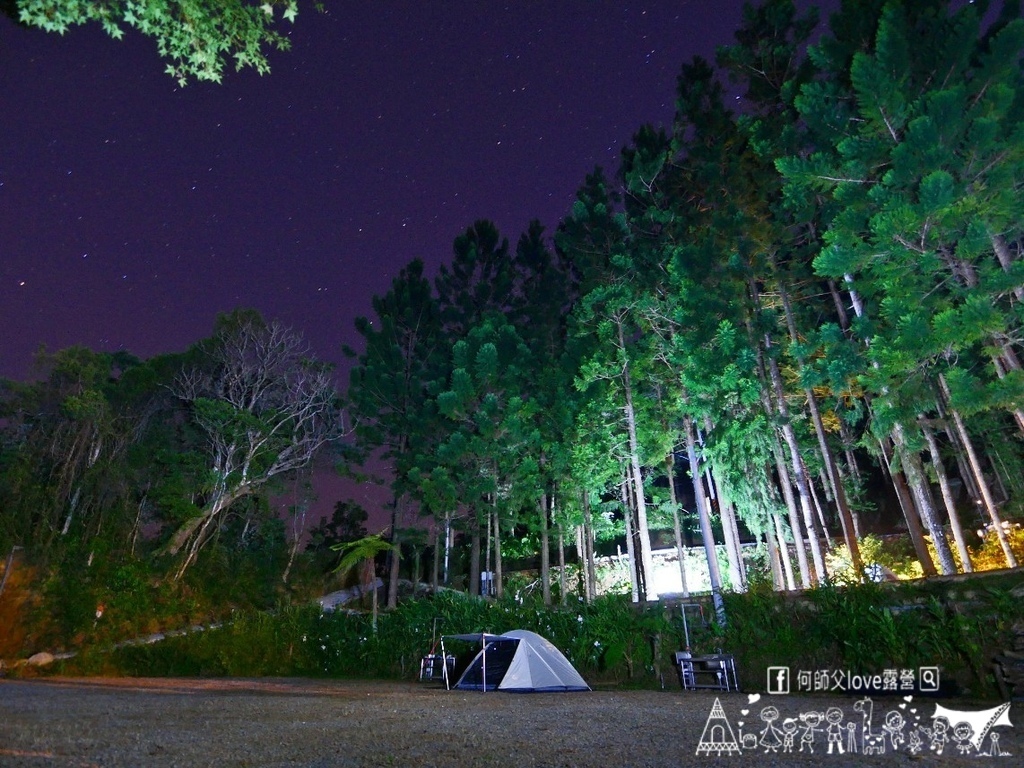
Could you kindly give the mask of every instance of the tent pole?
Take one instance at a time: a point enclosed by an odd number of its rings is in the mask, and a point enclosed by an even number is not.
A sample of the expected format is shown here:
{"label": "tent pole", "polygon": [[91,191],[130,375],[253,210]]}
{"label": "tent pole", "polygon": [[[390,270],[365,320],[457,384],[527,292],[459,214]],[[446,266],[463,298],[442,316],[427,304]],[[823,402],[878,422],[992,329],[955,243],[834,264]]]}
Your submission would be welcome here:
{"label": "tent pole", "polygon": [[447,666],[447,655],[445,650],[443,634],[440,639],[441,656],[443,669],[443,678],[445,682],[446,690],[450,690],[450,681]]}

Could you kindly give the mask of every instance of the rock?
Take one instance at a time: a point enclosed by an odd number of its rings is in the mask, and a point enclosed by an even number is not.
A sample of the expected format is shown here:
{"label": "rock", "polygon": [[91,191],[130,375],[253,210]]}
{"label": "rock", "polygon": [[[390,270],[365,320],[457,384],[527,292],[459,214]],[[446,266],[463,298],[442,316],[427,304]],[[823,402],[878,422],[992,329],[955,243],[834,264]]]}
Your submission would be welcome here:
{"label": "rock", "polygon": [[40,652],[33,655],[27,659],[26,663],[31,666],[35,666],[40,667],[52,664],[56,660],[53,654],[46,652]]}

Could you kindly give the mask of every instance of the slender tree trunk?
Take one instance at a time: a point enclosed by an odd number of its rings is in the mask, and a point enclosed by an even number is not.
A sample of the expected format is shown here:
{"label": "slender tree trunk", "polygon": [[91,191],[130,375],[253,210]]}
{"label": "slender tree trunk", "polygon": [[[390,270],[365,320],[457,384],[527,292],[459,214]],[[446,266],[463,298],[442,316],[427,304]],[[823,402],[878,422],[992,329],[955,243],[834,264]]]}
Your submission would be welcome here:
{"label": "slender tree trunk", "polygon": [[962,418],[957,410],[952,407],[949,388],[944,376],[940,374],[939,379],[942,392],[954,424],[958,432],[977,486],[981,493],[983,501],[1005,557],[1009,568],[1016,568],[1018,564],[1011,548],[1003,526],[1002,521],[988,485],[984,478],[980,462]]}
{"label": "slender tree trunk", "polygon": [[566,573],[565,540],[563,524],[558,523],[558,552],[559,574],[560,605],[565,606],[567,603],[567,584]]}
{"label": "slender tree trunk", "polygon": [[282,576],[282,583],[287,584],[290,576],[290,572],[294,564],[295,559],[297,555],[302,534],[305,529],[305,524],[306,508],[304,502],[301,506],[301,516],[293,512],[292,542],[289,548],[289,558]]}
{"label": "slender tree trunk", "polygon": [[579,554],[582,576],[584,583],[584,595],[587,605],[591,603],[595,596],[590,579],[592,554],[588,545],[591,526],[592,526],[589,492],[583,491],[582,495],[583,523],[582,527],[584,536],[582,540],[582,547]]}
{"label": "slender tree trunk", "polygon": [[[850,433],[849,427],[842,418],[839,419],[840,439],[841,439],[848,469],[852,477],[859,487],[863,485],[863,478],[859,468],[853,448],[854,442],[853,436]],[[859,527],[858,515],[854,512],[854,518],[855,526]],[[861,535],[858,529],[857,538],[859,539]]]}
{"label": "slender tree trunk", "polygon": [[[955,572],[951,552],[937,521],[929,490],[925,484],[919,457],[908,448],[904,427],[898,423],[890,432],[891,440],[900,461],[903,476],[907,484],[901,489],[901,474],[892,471],[891,454],[887,452],[885,442],[880,441],[898,497],[903,508],[911,538],[926,577],[935,575],[935,567],[924,541],[921,522],[927,526],[932,534],[933,540],[943,573]],[[864,307],[858,294],[854,288],[852,275],[846,273],[844,277],[858,318],[864,317]],[[872,362],[873,366],[878,368],[877,362]],[[865,339],[865,346],[870,343]]]}
{"label": "slender tree trunk", "polygon": [[640,586],[638,582],[636,555],[634,543],[633,518],[633,511],[631,507],[628,481],[624,479],[620,486],[621,497],[624,511],[625,528],[632,601],[635,603],[640,601]]}
{"label": "slender tree trunk", "polygon": [[[742,560],[742,552],[739,538],[738,525],[733,507],[718,491],[710,466],[705,467],[704,478],[708,491],[708,497],[713,501],[718,501],[719,511],[723,532],[723,539],[726,549],[730,578],[730,586],[735,591],[746,591],[745,569]],[[706,426],[710,432],[710,427],[706,422]]]}
{"label": "slender tree trunk", "polygon": [[922,566],[923,575],[927,577],[936,576],[938,572],[925,542],[921,525],[921,520],[907,483],[902,472],[894,469],[893,449],[888,439],[878,440],[884,460],[883,465],[889,477],[895,491],[908,527],[908,532],[917,557]]}
{"label": "slender tree trunk", "polygon": [[944,575],[951,575],[957,573],[956,565],[937,507],[931,487],[922,465],[920,453],[916,450],[910,452],[909,458],[916,476],[920,478],[920,485],[923,502],[926,506],[921,515],[932,536],[940,566],[940,570],[944,570]]}
{"label": "slender tree trunk", "polygon": [[[787,508],[790,525],[801,578],[802,589],[810,588],[812,581],[804,540],[803,530],[790,476],[784,457],[778,429],[773,429],[771,438],[773,455],[780,489]],[[769,391],[768,376],[762,349],[748,323],[748,333],[756,351],[760,385],[760,396],[764,412],[769,419],[776,418],[776,407]],[[756,298],[756,287],[750,287]]]}
{"label": "slender tree trunk", "polygon": [[472,510],[471,517],[470,544],[471,548],[470,553],[469,594],[477,597],[481,594],[480,586],[481,564],[481,536],[480,525],[476,510]]}
{"label": "slender tree trunk", "polygon": [[494,516],[489,508],[486,514],[486,533],[484,541],[484,562],[483,571],[489,574],[492,570],[491,562],[492,544],[492,527]]}
{"label": "slender tree trunk", "polygon": [[492,577],[494,580],[496,597],[500,600],[503,596],[503,571],[502,548],[502,541],[500,529],[500,521],[496,504],[492,512],[494,520],[493,526],[494,532],[494,541],[495,571]]}
{"label": "slender tree trunk", "polygon": [[588,602],[592,602],[597,596],[596,554],[595,545],[595,535],[590,504],[589,492],[584,492],[584,500],[583,504],[584,514],[584,532],[586,587]]}
{"label": "slender tree trunk", "polygon": [[699,522],[708,565],[711,590],[716,613],[720,624],[724,625],[726,621],[724,604],[721,593],[722,583],[708,505],[703,493],[700,468],[697,456],[694,425],[687,415],[684,420],[689,466],[694,490]]}
{"label": "slender tree trunk", "polygon": [[585,591],[586,589],[583,555],[584,551],[584,530],[583,525],[574,527],[574,541],[580,568],[579,573],[579,579],[580,589]]}
{"label": "slender tree trunk", "polygon": [[922,431],[927,443],[932,465],[935,470],[941,493],[951,525],[953,535],[964,573],[969,573],[973,571],[969,553],[947,476],[936,439],[933,430],[922,419],[921,424]]}
{"label": "slender tree trunk", "polygon": [[828,532],[827,520],[825,512],[826,508],[819,495],[816,487],[813,481],[807,474],[805,464],[805,477],[807,477],[810,492],[817,519],[822,531],[825,551],[831,551],[832,547],[831,538]]}
{"label": "slender tree trunk", "polygon": [[392,547],[388,552],[388,588],[386,602],[387,609],[392,610],[397,607],[398,599],[398,589],[400,578],[401,544],[400,522],[402,518],[402,508],[404,497],[396,495],[394,499],[391,526],[392,533],[391,540]]}
{"label": "slender tree trunk", "polygon": [[[815,583],[821,583],[828,577],[819,540],[815,530],[809,486],[795,433],[791,423],[780,371],[776,362],[769,353],[767,363],[775,395],[775,405],[781,421],[780,427],[784,441],[789,450],[790,461],[806,534],[813,560],[815,571]],[[766,334],[765,339],[766,346],[770,351],[771,339]]]}
{"label": "slender tree trunk", "polygon": [[[860,576],[863,572],[863,566],[856,534],[856,528],[833,454],[829,445],[820,411],[813,388],[805,386],[804,391],[809,411],[811,415],[819,445],[819,450],[823,460],[825,474],[838,510],[844,537],[854,570]],[[781,281],[779,287],[791,340],[794,345],[799,341],[795,319],[789,296]],[[804,366],[803,359],[798,357],[797,360],[802,370]],[[832,283],[833,294],[835,298],[834,283]]]}
{"label": "slender tree trunk", "polygon": [[[773,512],[772,519],[775,537],[779,546],[779,555],[783,570],[787,590],[792,591],[796,591],[796,583],[791,561],[789,556],[787,544],[781,519],[778,514]],[[809,583],[803,583],[802,585],[805,589]]]}
{"label": "slender tree trunk", "polygon": [[674,463],[674,455],[670,451],[665,461],[673,519],[673,531],[681,581],[681,590],[683,597],[689,597],[689,592],[686,574],[686,567],[679,508],[675,486]]}
{"label": "slender tree trunk", "polygon": [[432,566],[431,583],[432,593],[437,594],[440,584],[440,580],[442,552],[442,528],[435,527],[434,535],[433,562]]}
{"label": "slender tree trunk", "polygon": [[893,441],[899,456],[909,488],[922,521],[929,532],[939,561],[939,570],[944,575],[956,574],[955,562],[941,526],[921,467],[919,454],[908,447],[905,429],[902,424],[897,423],[893,429]]}
{"label": "slender tree trunk", "polygon": [[739,592],[745,592],[747,588],[745,569],[742,557],[742,550],[740,541],[737,521],[734,508],[728,500],[720,495],[719,500],[719,508],[723,529],[723,534],[727,549],[729,564],[731,585],[733,590]]}
{"label": "slender tree trunk", "polygon": [[[801,588],[808,589],[812,586],[810,567],[804,542],[803,528],[793,491],[788,467],[785,462],[782,451],[782,447],[777,434],[773,434],[773,453],[775,460],[780,489],[786,504],[801,583]],[[785,545],[785,539],[781,537],[780,541]]]}
{"label": "slender tree trunk", "polygon": [[763,535],[768,556],[774,591],[782,591],[786,588],[777,543],[774,536],[769,527],[764,530]]}
{"label": "slender tree trunk", "polygon": [[453,532],[451,522],[451,512],[445,512],[444,535],[444,568],[443,572],[444,578],[444,585],[447,586],[451,583],[451,554],[454,542],[453,539]]}
{"label": "slender tree trunk", "polygon": [[543,603],[547,606],[552,605],[550,569],[550,554],[548,508],[549,494],[545,493],[540,496],[539,513],[541,548],[541,576]]}

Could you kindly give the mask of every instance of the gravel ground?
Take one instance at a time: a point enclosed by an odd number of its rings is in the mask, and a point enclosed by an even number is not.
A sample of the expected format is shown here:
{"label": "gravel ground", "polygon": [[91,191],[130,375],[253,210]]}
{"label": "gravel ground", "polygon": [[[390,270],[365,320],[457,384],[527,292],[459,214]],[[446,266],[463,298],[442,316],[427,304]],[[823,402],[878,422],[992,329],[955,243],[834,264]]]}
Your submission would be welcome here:
{"label": "gravel ground", "polygon": [[[761,745],[732,755],[697,754],[716,697],[736,736],[764,731],[763,709],[772,705],[780,711],[777,727],[790,717],[835,706],[860,727],[862,717],[853,711],[854,697],[763,696],[752,702],[747,694],[670,691],[604,691],[558,694],[457,693],[410,683],[292,680],[101,679],[0,680],[0,766],[90,767],[95,766],[477,766],[701,766],[880,765],[951,766],[978,765],[979,754],[960,755],[952,740],[938,756],[925,747],[916,757],[903,747],[880,756],[828,754],[825,731],[815,734],[814,753],[799,753],[801,729],[791,752],[766,753]],[[930,725],[935,701],[878,698],[872,723],[878,732],[888,711],[899,711],[908,720]],[[1021,765],[1024,743],[1016,728],[998,727],[1000,749],[1008,755],[989,765]],[[943,701],[948,708],[974,710],[994,705]],[[1008,713],[1014,721],[1019,703]],[[990,751],[991,735],[982,747]]]}

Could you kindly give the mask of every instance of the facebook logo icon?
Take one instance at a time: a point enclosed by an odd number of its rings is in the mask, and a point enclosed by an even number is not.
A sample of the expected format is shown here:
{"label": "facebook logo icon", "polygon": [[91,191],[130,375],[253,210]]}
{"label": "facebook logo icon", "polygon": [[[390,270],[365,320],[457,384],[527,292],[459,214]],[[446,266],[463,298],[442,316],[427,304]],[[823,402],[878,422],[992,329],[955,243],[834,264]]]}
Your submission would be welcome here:
{"label": "facebook logo icon", "polygon": [[767,668],[767,692],[770,694],[789,694],[790,690],[790,671],[789,667],[776,666]]}

